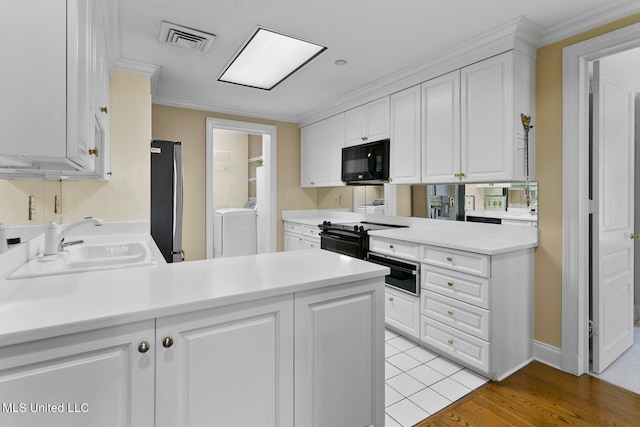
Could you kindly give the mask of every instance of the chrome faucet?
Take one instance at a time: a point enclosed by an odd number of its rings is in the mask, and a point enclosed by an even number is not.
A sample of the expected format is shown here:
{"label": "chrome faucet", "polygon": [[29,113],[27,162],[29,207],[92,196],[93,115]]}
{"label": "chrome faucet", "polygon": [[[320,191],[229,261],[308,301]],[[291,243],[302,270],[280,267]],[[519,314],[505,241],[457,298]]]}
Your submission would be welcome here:
{"label": "chrome faucet", "polygon": [[63,242],[66,235],[76,228],[85,224],[92,224],[95,226],[102,226],[104,222],[101,219],[92,217],[87,217],[65,226],[61,224],[57,224],[55,221],[63,215],[61,215],[54,218],[48,222],[45,232],[44,255],[56,255],[63,247]]}

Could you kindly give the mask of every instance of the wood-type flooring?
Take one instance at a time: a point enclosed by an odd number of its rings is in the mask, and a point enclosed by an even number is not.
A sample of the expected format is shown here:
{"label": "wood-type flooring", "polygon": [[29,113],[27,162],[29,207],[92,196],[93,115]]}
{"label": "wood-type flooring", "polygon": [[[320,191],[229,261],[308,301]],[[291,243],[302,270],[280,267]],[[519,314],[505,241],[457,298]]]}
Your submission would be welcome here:
{"label": "wood-type flooring", "polygon": [[534,362],[500,382],[490,382],[444,409],[416,425],[416,427],[463,426],[491,427],[506,426],[531,427],[562,426],[640,426],[640,395],[611,384],[587,374],[578,377],[555,369],[539,362]]}

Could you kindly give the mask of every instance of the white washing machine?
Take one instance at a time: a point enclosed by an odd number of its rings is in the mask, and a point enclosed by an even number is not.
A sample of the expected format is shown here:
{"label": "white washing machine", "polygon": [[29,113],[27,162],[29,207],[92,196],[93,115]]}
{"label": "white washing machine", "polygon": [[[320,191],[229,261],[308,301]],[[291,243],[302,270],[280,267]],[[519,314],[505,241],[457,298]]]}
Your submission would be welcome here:
{"label": "white washing machine", "polygon": [[255,208],[223,208],[215,210],[214,219],[214,258],[218,258],[245,255],[252,255],[257,253],[257,217]]}

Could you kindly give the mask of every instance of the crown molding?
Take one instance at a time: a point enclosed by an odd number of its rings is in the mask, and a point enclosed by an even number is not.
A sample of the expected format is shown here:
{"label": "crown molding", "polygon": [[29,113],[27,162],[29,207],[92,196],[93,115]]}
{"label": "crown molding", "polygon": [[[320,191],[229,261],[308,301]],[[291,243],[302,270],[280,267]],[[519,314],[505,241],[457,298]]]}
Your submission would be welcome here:
{"label": "crown molding", "polygon": [[151,83],[151,89],[150,93],[153,94],[156,90],[160,75],[161,66],[133,60],[121,58],[114,66],[114,68],[126,71],[144,75],[150,77]]}
{"label": "crown molding", "polygon": [[311,110],[300,115],[297,120],[301,127],[364,104],[381,97],[386,96],[463,67],[510,50],[520,50],[530,56],[535,57],[536,49],[542,38],[542,29],[525,17],[520,16],[490,31],[407,68],[351,92],[333,102],[327,107]]}
{"label": "crown molding", "polygon": [[298,117],[291,115],[277,115],[269,112],[257,110],[237,109],[213,104],[196,102],[191,100],[176,98],[152,95],[152,103],[161,105],[212,112],[226,114],[248,118],[268,120],[294,123],[298,123]]}
{"label": "crown molding", "polygon": [[604,6],[589,13],[585,14],[549,28],[544,31],[542,40],[538,47],[544,46],[570,37],[590,30],[636,13],[640,13],[640,4],[636,1],[621,0],[611,5]]}

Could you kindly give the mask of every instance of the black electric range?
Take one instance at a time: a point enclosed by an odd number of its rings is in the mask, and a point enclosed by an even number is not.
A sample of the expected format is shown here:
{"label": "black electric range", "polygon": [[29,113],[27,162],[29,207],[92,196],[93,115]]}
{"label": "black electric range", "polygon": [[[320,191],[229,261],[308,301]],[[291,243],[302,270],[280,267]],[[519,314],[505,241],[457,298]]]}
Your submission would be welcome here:
{"label": "black electric range", "polygon": [[321,229],[320,235],[321,241],[321,248],[327,250],[361,259],[365,259],[369,249],[369,231],[380,230],[392,228],[402,228],[407,226],[371,222],[365,221],[349,223],[332,224],[331,221],[323,221],[323,223],[317,226]]}

